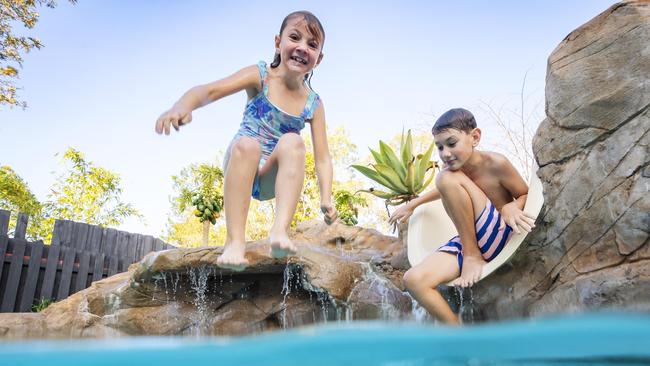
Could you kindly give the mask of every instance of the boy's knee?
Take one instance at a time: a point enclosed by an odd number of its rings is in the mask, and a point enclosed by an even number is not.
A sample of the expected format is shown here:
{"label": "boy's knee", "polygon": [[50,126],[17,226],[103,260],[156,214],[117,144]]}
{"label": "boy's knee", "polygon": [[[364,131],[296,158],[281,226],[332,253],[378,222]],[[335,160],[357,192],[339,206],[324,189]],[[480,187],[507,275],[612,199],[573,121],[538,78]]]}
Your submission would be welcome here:
{"label": "boy's knee", "polygon": [[461,186],[464,179],[467,179],[467,176],[463,172],[457,171],[453,171],[445,170],[437,174],[436,179],[436,187],[440,190],[444,190],[455,187]]}
{"label": "boy's knee", "polygon": [[245,156],[255,156],[261,154],[261,147],[258,141],[252,138],[251,138],[245,136],[240,138],[233,144],[231,153],[234,155]]}
{"label": "boy's knee", "polygon": [[403,276],[403,283],[407,290],[412,291],[418,287],[422,286],[424,278],[423,274],[416,268],[418,267],[413,267],[406,271]]}

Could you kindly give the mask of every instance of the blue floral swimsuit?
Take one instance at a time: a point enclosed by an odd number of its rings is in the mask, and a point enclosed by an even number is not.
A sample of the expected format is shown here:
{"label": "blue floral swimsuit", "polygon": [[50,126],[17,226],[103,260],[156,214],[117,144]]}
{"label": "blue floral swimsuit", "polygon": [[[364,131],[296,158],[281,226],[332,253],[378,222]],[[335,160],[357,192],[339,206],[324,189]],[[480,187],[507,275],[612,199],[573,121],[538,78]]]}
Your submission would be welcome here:
{"label": "blue floral swimsuit", "polygon": [[243,136],[252,137],[260,143],[261,149],[261,157],[258,167],[258,172],[253,180],[252,197],[261,201],[270,199],[275,196],[275,175],[261,181],[259,171],[266,162],[283,134],[288,133],[294,133],[299,134],[304,127],[307,120],[311,120],[320,102],[320,97],[311,89],[306,104],[300,116],[294,116],[283,111],[272,103],[268,98],[268,74],[265,61],[261,61],[257,64],[263,90],[255,96],[247,103],[240,127],[227,150],[224,162],[224,172],[226,169],[230,156],[231,147],[234,141]]}

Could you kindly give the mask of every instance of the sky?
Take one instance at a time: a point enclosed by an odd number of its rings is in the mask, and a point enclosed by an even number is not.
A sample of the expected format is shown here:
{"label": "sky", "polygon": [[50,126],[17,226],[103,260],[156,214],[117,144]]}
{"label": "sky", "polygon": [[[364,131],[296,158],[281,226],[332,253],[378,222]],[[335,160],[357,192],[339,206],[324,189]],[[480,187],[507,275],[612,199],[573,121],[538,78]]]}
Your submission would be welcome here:
{"label": "sky", "polygon": [[[260,60],[271,61],[274,50],[273,40],[284,17],[293,10],[309,10],[320,18],[326,33],[323,62],[315,69],[311,84],[324,101],[327,124],[331,127],[344,126],[362,156],[381,139],[386,140],[405,129],[427,130],[439,115],[451,108],[464,107],[474,112],[487,140],[495,127],[486,114],[485,106],[519,111],[524,79],[525,116],[534,116],[536,125],[543,119],[544,87],[547,58],[565,36],[612,5],[612,1],[590,0],[501,1],[258,1],[234,2],[198,0],[170,1],[81,0],[75,5],[61,0],[55,9],[43,8],[35,29],[28,31],[15,27],[15,33],[37,36],[46,47],[26,55],[20,74],[20,97],[28,103],[27,109],[0,107],[0,165],[8,165],[24,179],[39,200],[45,200],[61,166],[57,155],[72,146],[85,154],[87,160],[121,175],[122,200],[132,204],[144,215],[144,221],[127,220],[119,229],[158,236],[163,234],[170,209],[172,176],[191,163],[212,162],[226,147],[238,129],[247,96],[241,92],[193,112],[193,122],[178,133],[163,137],[154,133],[154,121],[190,87],[217,80]],[[498,143],[497,134],[492,134],[492,143]]]}

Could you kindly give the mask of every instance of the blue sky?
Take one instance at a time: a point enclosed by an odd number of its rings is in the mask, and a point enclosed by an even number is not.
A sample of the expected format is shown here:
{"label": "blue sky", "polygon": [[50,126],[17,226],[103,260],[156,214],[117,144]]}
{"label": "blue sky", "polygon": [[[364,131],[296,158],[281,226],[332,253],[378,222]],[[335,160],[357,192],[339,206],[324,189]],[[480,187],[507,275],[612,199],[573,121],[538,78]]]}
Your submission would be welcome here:
{"label": "blue sky", "polygon": [[237,94],[194,112],[194,121],[179,133],[166,137],[154,134],[154,120],[191,86],[222,78],[247,65],[273,58],[273,39],[285,15],[294,10],[308,9],[319,17],[326,31],[323,62],[316,70],[311,83],[325,102],[327,121],[330,126],[344,125],[363,154],[380,139],[386,139],[406,128],[423,129],[447,109],[459,106],[475,111],[486,136],[493,127],[479,111],[480,105],[517,106],[523,78],[527,74],[526,94],[532,106],[542,101],[547,58],[567,34],[612,5],[611,1],[450,1],[444,2],[402,1],[259,1],[233,2],[207,1],[104,1],[82,0],[75,6],[61,0],[55,9],[41,9],[41,19],[29,34],[38,36],[46,47],[26,55],[19,82],[21,97],[28,102],[28,109],[0,107],[1,165],[10,165],[26,182],[39,199],[44,200],[59,168],[55,154],[74,146],[96,164],[121,174],[124,197],[145,215],[145,224],[130,220],[121,229],[160,236],[170,207],[171,176],[190,163],[210,161],[225,148],[239,126],[246,93]]}

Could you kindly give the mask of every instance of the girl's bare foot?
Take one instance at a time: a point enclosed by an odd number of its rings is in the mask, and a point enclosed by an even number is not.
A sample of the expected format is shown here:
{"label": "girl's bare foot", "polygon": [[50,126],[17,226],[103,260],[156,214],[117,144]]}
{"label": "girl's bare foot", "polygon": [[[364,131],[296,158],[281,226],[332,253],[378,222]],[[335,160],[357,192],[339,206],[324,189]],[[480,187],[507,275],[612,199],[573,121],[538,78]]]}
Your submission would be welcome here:
{"label": "girl's bare foot", "polygon": [[217,265],[222,268],[226,269],[230,269],[236,271],[241,271],[245,269],[249,264],[248,260],[245,257],[245,243],[226,243],[224,251],[221,255],[217,260]]}
{"label": "girl's bare foot", "polygon": [[279,232],[271,232],[269,239],[270,239],[271,249],[271,255],[276,258],[282,258],[288,256],[296,254],[297,248],[289,238],[285,230]]}

